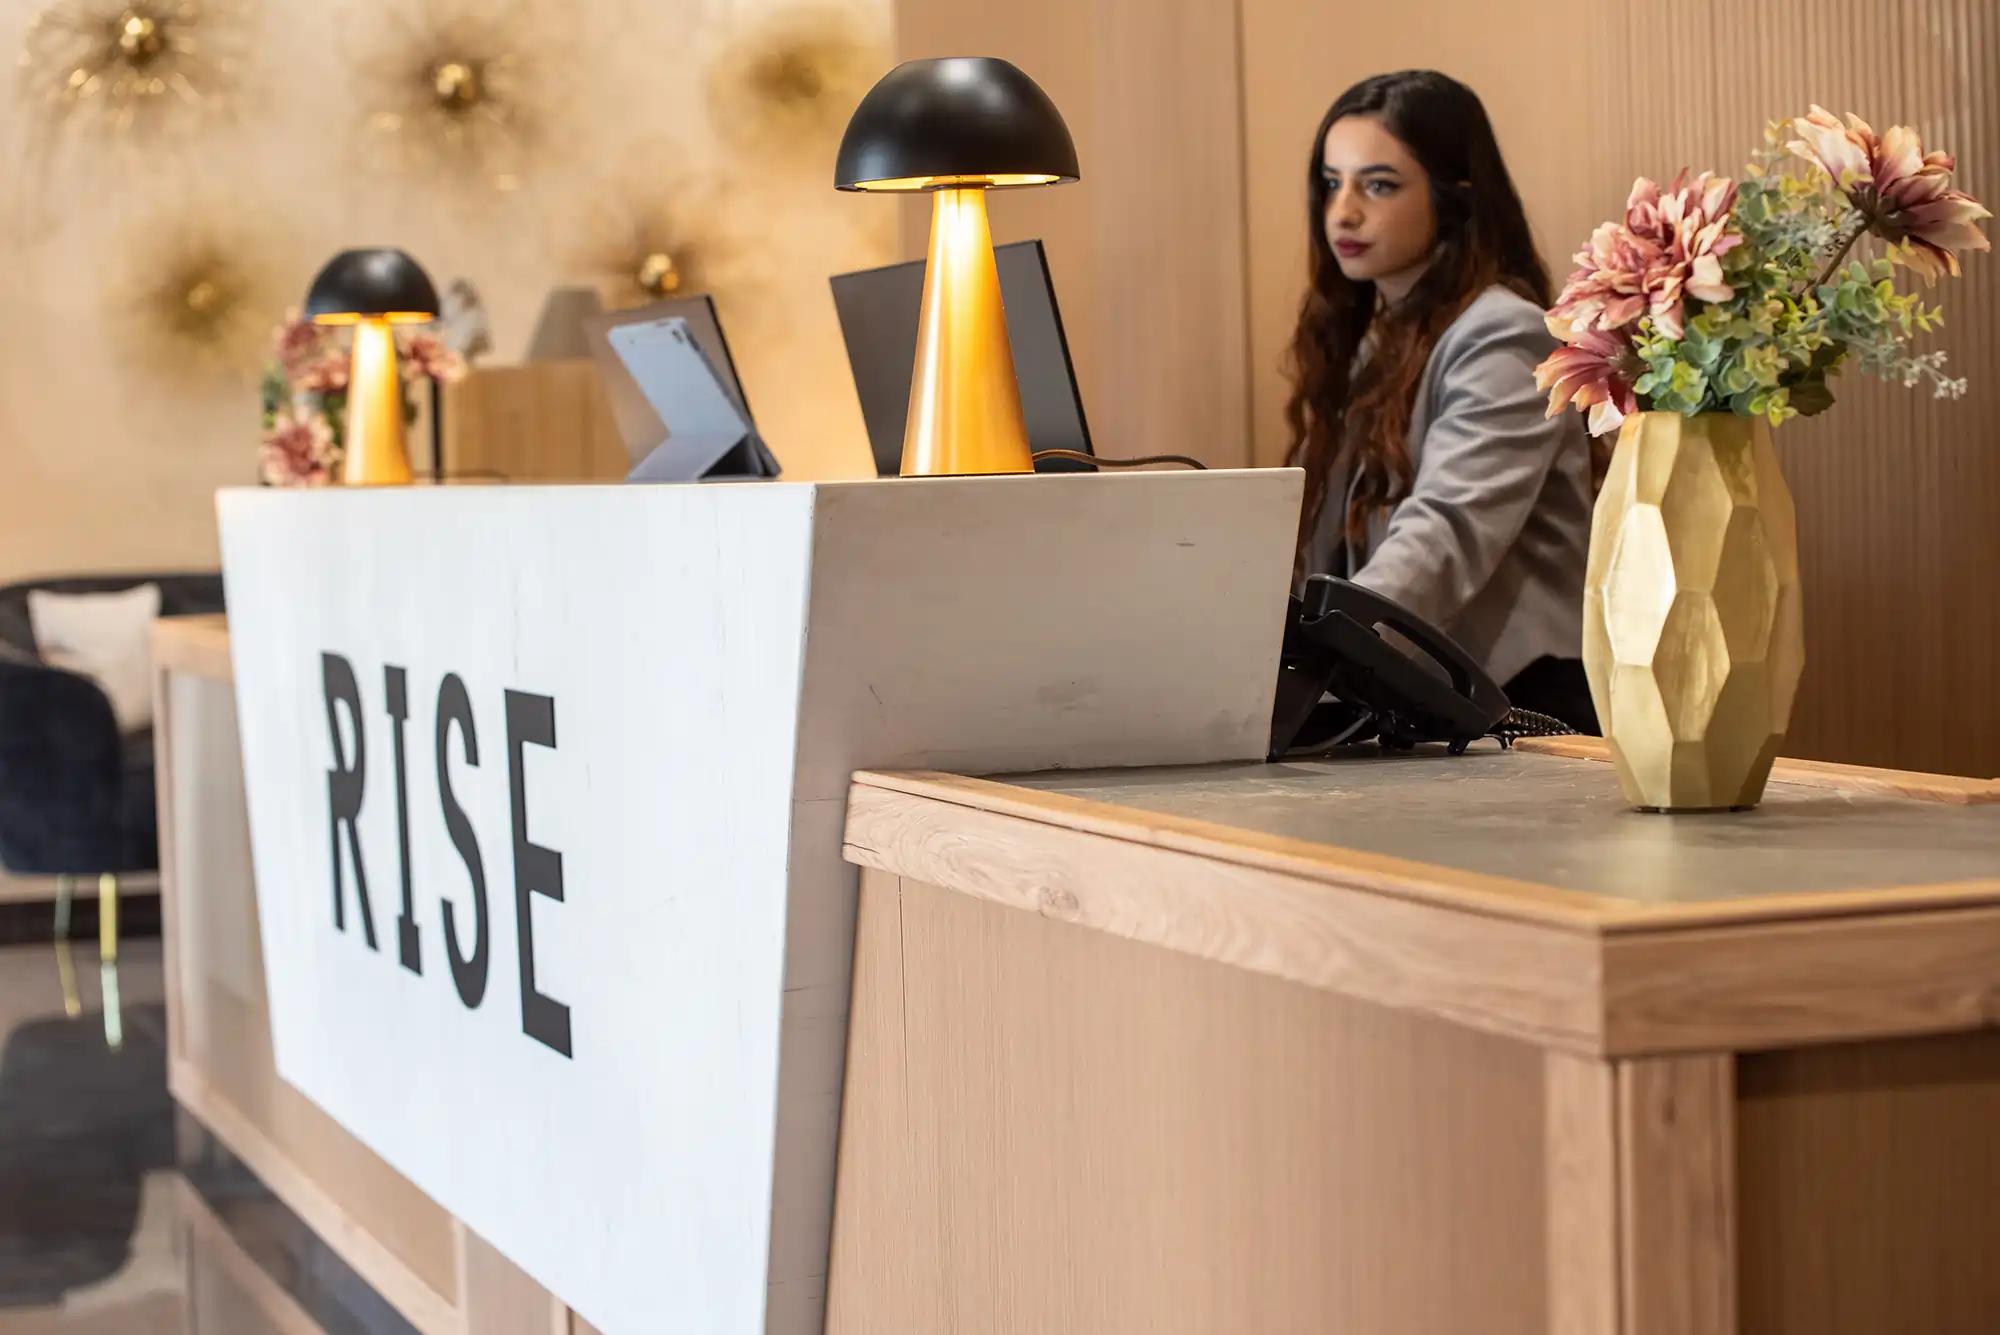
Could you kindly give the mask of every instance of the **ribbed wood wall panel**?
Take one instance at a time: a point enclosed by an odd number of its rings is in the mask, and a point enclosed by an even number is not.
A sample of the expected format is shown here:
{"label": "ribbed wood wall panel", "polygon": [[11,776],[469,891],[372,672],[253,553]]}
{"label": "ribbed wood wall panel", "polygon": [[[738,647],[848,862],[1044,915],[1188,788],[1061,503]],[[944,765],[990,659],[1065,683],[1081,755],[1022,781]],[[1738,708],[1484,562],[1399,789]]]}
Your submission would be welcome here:
{"label": "ribbed wood wall panel", "polygon": [[[1619,209],[1634,175],[1668,176],[1683,165],[1735,171],[1760,142],[1765,121],[1817,102],[1885,124],[1905,121],[1958,155],[1961,183],[1990,204],[2000,197],[2000,7],[1990,0],[1409,0],[1392,5],[1330,4],[1320,0],[900,0],[897,17],[904,55],[993,53],[1014,59],[1046,85],[1076,130],[1086,178],[1081,186],[1016,194],[995,204],[1000,236],[1047,239],[1093,425],[1106,454],[1176,449],[1219,463],[1280,461],[1285,385],[1278,369],[1303,285],[1305,176],[1316,120],[1341,89],[1370,72],[1436,66],[1471,83],[1487,102],[1552,268],[1560,278],[1590,228]],[[1941,341],[1972,391],[1955,404],[1850,377],[1828,417],[1786,426],[1777,436],[1800,507],[1810,657],[1789,751],[1820,758],[1988,775],[2000,773],[2000,256],[1972,256],[1965,279],[1941,289],[1949,320]],[[922,218],[905,218],[905,253],[921,254]]]}

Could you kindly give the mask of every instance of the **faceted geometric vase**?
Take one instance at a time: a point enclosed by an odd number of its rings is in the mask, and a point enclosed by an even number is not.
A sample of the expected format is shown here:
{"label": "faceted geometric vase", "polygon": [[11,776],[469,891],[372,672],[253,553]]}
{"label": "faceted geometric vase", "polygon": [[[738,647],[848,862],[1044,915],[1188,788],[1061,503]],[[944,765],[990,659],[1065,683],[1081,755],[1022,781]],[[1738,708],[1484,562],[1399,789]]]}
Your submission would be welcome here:
{"label": "faceted geometric vase", "polygon": [[1757,804],[1786,732],[1803,663],[1803,627],[1794,506],[1763,420],[1647,411],[1626,419],[1594,514],[1585,591],[1584,662],[1598,716],[1627,800],[1644,811],[1746,809]]}

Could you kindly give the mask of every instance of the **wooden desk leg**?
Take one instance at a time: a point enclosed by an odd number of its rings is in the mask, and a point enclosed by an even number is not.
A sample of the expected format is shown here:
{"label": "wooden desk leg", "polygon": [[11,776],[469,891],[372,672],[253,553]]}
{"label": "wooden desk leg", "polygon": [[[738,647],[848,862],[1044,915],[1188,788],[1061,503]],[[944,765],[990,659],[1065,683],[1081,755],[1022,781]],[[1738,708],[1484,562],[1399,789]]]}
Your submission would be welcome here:
{"label": "wooden desk leg", "polygon": [[466,1335],[572,1335],[571,1314],[566,1306],[488,1243],[462,1224],[458,1225],[461,1299]]}
{"label": "wooden desk leg", "polygon": [[1604,1062],[1551,1053],[1545,1067],[1549,1230],[1548,1267],[1551,1335],[1735,1335],[1734,1061],[1729,1055]]}
{"label": "wooden desk leg", "polygon": [[1545,1060],[1545,1139],[1547,1172],[1549,1324],[1551,1335],[1620,1335],[1616,1107],[1616,1072],[1610,1063],[1551,1051]]}

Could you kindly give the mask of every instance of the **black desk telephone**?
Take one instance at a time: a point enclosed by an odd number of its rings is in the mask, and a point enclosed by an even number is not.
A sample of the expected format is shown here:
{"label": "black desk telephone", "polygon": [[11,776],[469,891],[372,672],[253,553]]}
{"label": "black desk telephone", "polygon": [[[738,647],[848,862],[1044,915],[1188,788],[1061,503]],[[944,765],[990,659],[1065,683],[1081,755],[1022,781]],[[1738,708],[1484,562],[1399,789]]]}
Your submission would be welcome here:
{"label": "black desk telephone", "polygon": [[[1378,594],[1345,580],[1318,574],[1307,579],[1302,596],[1293,596],[1284,633],[1269,756],[1275,762],[1289,753],[1375,739],[1386,749],[1405,750],[1425,742],[1445,742],[1456,755],[1480,737],[1494,735],[1507,742],[1520,735],[1569,730],[1555,721],[1513,710],[1504,692],[1464,650],[1439,629]],[[1382,637],[1378,628],[1387,628],[1436,666],[1429,666]]]}

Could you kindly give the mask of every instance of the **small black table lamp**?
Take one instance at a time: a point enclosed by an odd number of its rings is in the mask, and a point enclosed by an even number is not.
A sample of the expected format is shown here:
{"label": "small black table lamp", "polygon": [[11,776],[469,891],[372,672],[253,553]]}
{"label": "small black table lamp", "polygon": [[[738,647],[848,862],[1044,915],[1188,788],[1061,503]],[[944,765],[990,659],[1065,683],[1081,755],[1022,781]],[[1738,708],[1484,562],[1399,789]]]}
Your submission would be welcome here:
{"label": "small black table lamp", "polygon": [[349,485],[399,485],[413,479],[405,445],[404,404],[392,325],[429,323],[439,314],[439,299],[432,282],[415,260],[397,248],[348,249],[333,257],[314,280],[306,300],[305,315],[318,325],[355,325],[344,438],[343,481]]}
{"label": "small black table lamp", "polygon": [[949,58],[906,61],[883,78],[861,102],[843,136],[836,163],[836,187],[843,190],[933,192],[934,200],[919,336],[901,469],[903,475],[1029,472],[1033,470],[1008,338],[985,200],[986,190],[1074,182],[1080,177],[1075,146],[1057,107],[1038,85],[1017,67],[997,58]]}

